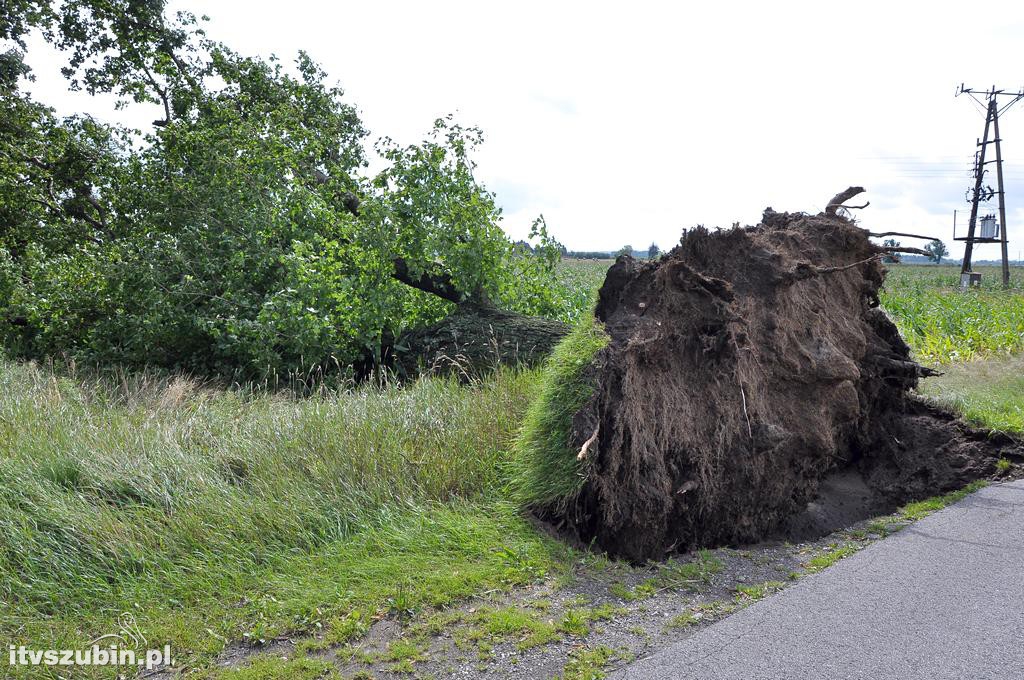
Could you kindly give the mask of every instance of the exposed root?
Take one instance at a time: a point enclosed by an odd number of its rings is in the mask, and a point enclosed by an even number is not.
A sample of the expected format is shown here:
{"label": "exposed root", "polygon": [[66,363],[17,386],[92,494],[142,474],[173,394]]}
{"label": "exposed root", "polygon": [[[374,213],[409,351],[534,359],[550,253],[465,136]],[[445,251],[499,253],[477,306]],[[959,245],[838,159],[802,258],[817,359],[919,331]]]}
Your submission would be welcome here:
{"label": "exposed root", "polygon": [[583,444],[577,456],[577,460],[580,461],[584,460],[587,456],[589,449],[597,440],[599,432],[599,426],[594,431],[593,435]]}

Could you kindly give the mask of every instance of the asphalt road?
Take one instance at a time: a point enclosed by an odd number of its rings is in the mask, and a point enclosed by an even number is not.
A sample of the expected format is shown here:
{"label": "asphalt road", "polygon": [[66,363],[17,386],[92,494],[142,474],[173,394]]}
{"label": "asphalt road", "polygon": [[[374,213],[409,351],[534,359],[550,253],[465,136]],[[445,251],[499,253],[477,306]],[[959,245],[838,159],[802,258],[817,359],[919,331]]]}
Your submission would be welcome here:
{"label": "asphalt road", "polygon": [[768,680],[897,679],[1024,679],[1024,480],[988,487],[880,541],[785,590],[622,669],[611,677],[623,680],[660,679]]}

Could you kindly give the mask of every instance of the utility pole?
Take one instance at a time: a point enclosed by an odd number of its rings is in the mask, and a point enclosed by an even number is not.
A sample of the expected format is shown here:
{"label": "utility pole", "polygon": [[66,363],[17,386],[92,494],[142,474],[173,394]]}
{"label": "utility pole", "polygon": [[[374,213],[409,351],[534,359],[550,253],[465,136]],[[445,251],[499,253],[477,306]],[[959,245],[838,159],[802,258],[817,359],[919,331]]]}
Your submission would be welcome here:
{"label": "utility pole", "polygon": [[1002,279],[1004,287],[1009,287],[1010,275],[1009,276],[1008,252],[1005,203],[1000,136],[999,130],[998,111],[993,117],[993,124],[995,139],[996,166],[998,190],[1001,245],[1002,267]]}
{"label": "utility pole", "polygon": [[[975,181],[973,189],[970,193],[971,210],[967,236],[958,238],[954,232],[954,239],[965,241],[965,251],[961,273],[962,277],[970,273],[974,243],[1001,243],[1003,287],[1009,287],[1009,268],[1004,186],[1002,168],[1001,139],[999,131],[999,116],[1014,104],[1024,98],[1024,89],[1014,92],[998,90],[993,86],[990,90],[978,91],[960,85],[956,95],[967,94],[986,111],[986,117],[983,137],[976,143],[979,148],[975,155],[974,177]],[[976,228],[980,203],[990,201],[994,196],[998,196],[999,223],[995,229],[989,227],[992,217],[984,217],[982,233],[978,236]],[[996,163],[997,190],[983,184],[987,163]],[[995,161],[986,161],[986,151],[989,144],[995,144]],[[1000,107],[999,101],[1000,96],[1010,99]],[[989,139],[990,126],[995,138]],[[984,97],[984,104],[979,96]]]}
{"label": "utility pole", "polygon": [[[980,202],[985,194],[983,190],[984,170],[986,163],[985,159],[994,101],[990,101],[986,107],[987,112],[983,136],[978,145],[980,149],[975,152],[975,162],[974,171],[975,183],[972,194],[968,233],[965,242],[965,252],[962,264],[961,275],[968,274],[971,270],[973,246],[976,241],[975,230]],[[954,232],[954,239],[957,239]]]}

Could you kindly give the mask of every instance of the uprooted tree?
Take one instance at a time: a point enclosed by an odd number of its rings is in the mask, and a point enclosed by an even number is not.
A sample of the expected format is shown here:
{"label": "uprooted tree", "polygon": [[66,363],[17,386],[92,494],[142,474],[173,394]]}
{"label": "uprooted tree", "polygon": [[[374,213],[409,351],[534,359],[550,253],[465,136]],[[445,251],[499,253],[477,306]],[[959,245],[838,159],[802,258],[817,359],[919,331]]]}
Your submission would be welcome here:
{"label": "uprooted tree", "polygon": [[[565,332],[559,324],[532,322],[519,315],[555,313],[554,270],[560,248],[538,221],[532,250],[515,249],[499,227],[500,212],[491,193],[474,178],[472,154],[482,135],[442,117],[422,143],[402,146],[384,138],[377,146],[384,170],[366,175],[365,128],[340,89],[325,84],[326,74],[303,53],[289,69],[277,60],[243,56],[207,37],[192,14],[166,15],[163,1],[19,0],[0,9],[0,245],[0,341],[10,353],[32,357],[67,355],[91,361],[163,366],[244,379],[377,365],[390,356],[406,366],[419,363],[402,334],[437,323],[457,309],[478,317],[502,356],[529,357]],[[156,119],[144,135],[85,116],[62,117],[27,93],[26,35],[34,29],[68,55],[64,73],[71,88],[116,95],[121,105],[150,106]],[[466,336],[436,328],[430,345],[436,355],[464,354]]]}
{"label": "uprooted tree", "polygon": [[670,550],[761,539],[813,500],[823,479],[840,469],[860,472],[881,507],[955,488],[993,471],[998,455],[1021,455],[1013,441],[990,439],[910,394],[927,370],[915,363],[892,321],[879,306],[878,293],[886,271],[879,260],[892,250],[869,242],[869,233],[831,208],[817,216],[766,211],[758,226],[713,232],[698,227],[685,233],[679,245],[658,261],[642,263],[624,255],[608,271],[592,323],[577,328],[555,352],[543,390],[518,441],[514,493],[526,507],[582,540],[634,561],[660,557]]}

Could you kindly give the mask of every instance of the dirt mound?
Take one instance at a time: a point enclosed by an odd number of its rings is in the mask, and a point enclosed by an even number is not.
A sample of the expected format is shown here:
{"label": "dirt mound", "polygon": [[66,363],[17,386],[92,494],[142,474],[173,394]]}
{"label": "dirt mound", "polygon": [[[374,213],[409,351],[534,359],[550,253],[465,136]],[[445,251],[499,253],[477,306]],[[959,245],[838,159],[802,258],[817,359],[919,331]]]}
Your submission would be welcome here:
{"label": "dirt mound", "polygon": [[878,292],[885,276],[880,249],[852,221],[839,216],[778,213],[767,209],[759,226],[712,232],[699,227],[685,233],[679,245],[659,261],[641,263],[623,255],[608,272],[595,314],[611,338],[587,369],[594,394],[573,417],[569,445],[578,455],[583,483],[572,496],[534,510],[613,554],[635,560],[659,557],[674,549],[759,540],[808,507],[824,478],[844,469],[859,472],[872,492],[871,505],[893,504],[957,488],[992,471],[1002,448],[1017,446],[1012,441],[994,442],[908,394],[927,371],[914,363],[895,326],[879,306]]}

